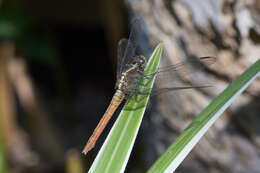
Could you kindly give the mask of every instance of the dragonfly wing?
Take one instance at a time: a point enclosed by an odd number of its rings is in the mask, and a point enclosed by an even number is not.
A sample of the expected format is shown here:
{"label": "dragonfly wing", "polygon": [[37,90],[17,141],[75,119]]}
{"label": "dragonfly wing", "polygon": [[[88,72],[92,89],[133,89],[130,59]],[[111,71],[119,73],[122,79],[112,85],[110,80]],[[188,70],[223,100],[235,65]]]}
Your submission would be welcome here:
{"label": "dragonfly wing", "polygon": [[119,77],[122,72],[121,70],[122,70],[121,68],[123,64],[121,63],[123,63],[123,59],[126,49],[128,45],[128,39],[124,38],[120,39],[120,40],[118,44],[117,57],[117,78]]}
{"label": "dragonfly wing", "polygon": [[187,75],[197,71],[200,71],[204,69],[208,66],[216,62],[216,58],[214,57],[206,56],[208,57],[201,57],[197,59],[189,59],[185,61],[180,62],[173,65],[171,65],[159,68],[155,73],[146,74],[144,77],[151,77],[155,75],[164,75],[165,77],[165,73],[177,72],[178,73],[182,75]]}
{"label": "dragonfly wing", "polygon": [[199,86],[182,86],[167,88],[158,88],[160,89],[147,88],[139,90],[136,90],[132,93],[142,95],[146,95],[150,94],[150,96],[154,96],[167,92],[181,90],[187,89],[204,88],[213,87],[209,85],[203,85]]}
{"label": "dragonfly wing", "polygon": [[[132,25],[130,35],[127,44],[124,49],[125,50],[123,54],[119,53],[122,55],[121,61],[120,59],[121,64],[118,71],[119,71],[119,75],[125,70],[129,67],[126,65],[130,64],[135,55],[135,53],[138,41],[138,34],[140,30],[141,26],[140,24],[140,20],[139,19],[135,19],[132,23]],[[122,41],[125,42],[126,42],[127,41]],[[122,42],[121,44],[123,44]],[[123,43],[125,44],[127,43]]]}
{"label": "dragonfly wing", "polygon": [[[204,69],[209,65],[213,64],[216,60],[216,58],[212,57],[203,57],[196,60],[189,60],[178,63],[177,64],[159,68],[157,72],[142,76],[147,80],[140,80],[134,92],[134,93],[141,94],[148,94],[152,95],[152,96],[171,91],[196,88],[204,88],[211,87],[212,85],[211,86],[207,80],[205,83],[205,79],[201,78],[199,78],[199,75],[195,72],[201,71]],[[160,88],[146,88],[147,83],[151,82],[154,76],[156,76],[155,84]],[[191,76],[195,75],[196,74],[195,79],[195,81],[191,80]],[[202,62],[200,64],[200,61],[204,61]],[[143,82],[145,81],[146,83]]]}

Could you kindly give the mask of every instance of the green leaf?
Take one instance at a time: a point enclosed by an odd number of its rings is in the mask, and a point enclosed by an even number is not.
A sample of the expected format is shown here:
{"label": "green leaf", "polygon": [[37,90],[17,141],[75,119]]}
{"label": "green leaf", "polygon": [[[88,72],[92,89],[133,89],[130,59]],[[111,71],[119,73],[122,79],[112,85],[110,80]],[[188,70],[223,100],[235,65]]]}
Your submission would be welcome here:
{"label": "green leaf", "polygon": [[5,152],[4,147],[3,141],[1,135],[0,138],[0,171],[1,173],[5,173],[9,172],[8,169],[8,165]]}
{"label": "green leaf", "polygon": [[[88,173],[115,173],[124,172],[125,168],[135,141],[143,116],[147,103],[149,99],[149,95],[133,95],[127,102],[120,114],[117,120],[113,126],[106,140],[94,161]],[[153,73],[157,70],[162,52],[162,44],[159,44],[156,48],[148,62],[145,68],[144,74]],[[140,88],[141,90],[145,85],[145,87],[152,88],[154,82],[154,78],[150,79],[144,79],[141,81]]]}
{"label": "green leaf", "polygon": [[231,104],[234,100],[237,97],[253,82],[260,73],[260,60],[259,60],[248,69],[240,76],[235,80],[216,98],[201,112],[183,132],[176,140],[160,157],[148,171],[148,173],[171,173],[175,170],[201,138],[211,126]]}

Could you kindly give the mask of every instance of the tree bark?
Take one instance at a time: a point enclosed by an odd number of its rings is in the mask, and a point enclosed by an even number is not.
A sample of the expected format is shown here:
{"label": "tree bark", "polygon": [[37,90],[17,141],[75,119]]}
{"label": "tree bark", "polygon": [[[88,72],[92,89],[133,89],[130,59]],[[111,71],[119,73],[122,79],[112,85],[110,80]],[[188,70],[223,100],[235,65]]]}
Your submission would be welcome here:
{"label": "tree bark", "polygon": [[[260,16],[259,12],[260,6],[260,2],[256,0],[245,1],[241,0],[192,0],[194,1],[182,0],[178,1],[172,0],[128,0],[126,4],[134,15],[139,16],[144,22],[146,26],[146,33],[149,39],[149,43],[154,46],[160,42],[164,43],[164,50],[167,56],[162,57],[162,66],[170,63],[174,63],[202,56],[215,56],[217,59],[214,65],[208,66],[202,63],[205,70],[198,72],[197,77],[182,78],[182,74],[177,75],[179,79],[178,83],[183,84],[187,83],[196,84],[197,81],[205,81],[215,86],[205,89],[196,89],[179,92],[178,97],[174,99],[172,93],[157,97],[153,106],[157,107],[152,112],[150,123],[146,130],[150,133],[146,133],[148,146],[145,150],[148,168],[156,159],[173,141],[177,136],[191,121],[199,112],[209,104],[211,100],[227,87],[229,83],[244,71],[249,66],[257,60],[260,52]],[[260,171],[260,164],[259,148],[260,144],[258,121],[259,123],[259,103],[258,98],[260,90],[260,80],[258,79],[235,102],[210,129],[178,169],[178,172],[235,172],[246,172],[255,173]]]}

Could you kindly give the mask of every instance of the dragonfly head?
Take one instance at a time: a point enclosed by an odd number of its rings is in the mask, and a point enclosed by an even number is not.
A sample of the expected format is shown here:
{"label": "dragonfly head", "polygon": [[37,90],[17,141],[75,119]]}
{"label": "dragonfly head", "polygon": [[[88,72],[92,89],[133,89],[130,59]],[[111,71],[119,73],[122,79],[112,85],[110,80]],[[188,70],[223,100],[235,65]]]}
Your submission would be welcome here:
{"label": "dragonfly head", "polygon": [[144,69],[146,62],[146,57],[141,55],[137,56],[136,56],[133,61],[132,64],[132,65],[136,65],[141,68]]}

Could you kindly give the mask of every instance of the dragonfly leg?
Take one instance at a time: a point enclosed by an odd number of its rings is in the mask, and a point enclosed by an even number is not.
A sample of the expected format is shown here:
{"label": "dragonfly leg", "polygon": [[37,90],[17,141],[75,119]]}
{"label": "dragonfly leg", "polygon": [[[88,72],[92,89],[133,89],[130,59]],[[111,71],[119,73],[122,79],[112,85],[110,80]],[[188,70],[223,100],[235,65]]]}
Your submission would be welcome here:
{"label": "dragonfly leg", "polygon": [[135,101],[139,103],[140,103],[147,97],[144,97],[148,94],[136,92],[135,95]]}
{"label": "dragonfly leg", "polygon": [[146,78],[151,80],[148,80],[150,81],[144,82],[144,80],[142,80],[143,78],[142,76],[141,79],[136,81],[135,83],[135,87],[138,88],[139,86],[143,86],[144,87],[148,85],[146,84],[149,84],[152,80],[152,78]]}
{"label": "dragonfly leg", "polygon": [[146,79],[151,79],[155,76],[153,75],[144,75],[143,78]]}
{"label": "dragonfly leg", "polygon": [[136,91],[135,94],[140,95],[149,95],[151,93],[149,92]]}
{"label": "dragonfly leg", "polygon": [[138,96],[135,91],[132,91],[131,97],[133,97],[133,99],[137,102],[139,102],[138,97]]}
{"label": "dragonfly leg", "polygon": [[140,84],[140,86],[146,86],[150,83],[151,83],[153,78],[151,77],[144,76],[144,77],[142,78],[147,80],[142,80]]}

